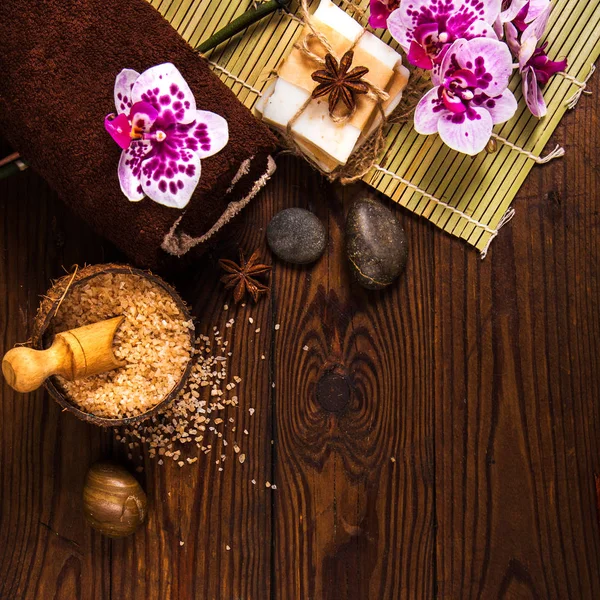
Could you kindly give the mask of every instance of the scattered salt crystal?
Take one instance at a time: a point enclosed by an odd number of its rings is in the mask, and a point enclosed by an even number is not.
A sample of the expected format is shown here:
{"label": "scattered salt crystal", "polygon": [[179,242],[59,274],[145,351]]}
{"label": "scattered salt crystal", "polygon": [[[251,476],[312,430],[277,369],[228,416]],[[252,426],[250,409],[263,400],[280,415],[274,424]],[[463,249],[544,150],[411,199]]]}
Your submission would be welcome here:
{"label": "scattered salt crystal", "polygon": [[248,317],[250,318],[248,320],[250,324],[253,324],[254,320],[252,317]]}
{"label": "scattered salt crystal", "polygon": [[256,485],[256,480],[254,479],[252,479],[251,482],[253,485]]}
{"label": "scattered salt crystal", "polygon": [[185,545],[184,544],[184,541],[180,541],[179,544],[181,546]]}
{"label": "scattered salt crystal", "polygon": [[226,545],[226,549],[227,551],[231,550],[230,546],[228,545]]}
{"label": "scattered salt crystal", "polygon": [[249,413],[252,417],[253,413],[254,415],[255,409],[251,407],[252,408],[247,409],[249,410]]}
{"label": "scattered salt crystal", "polygon": [[269,481],[268,480],[265,484],[266,487],[269,488],[271,487],[271,485]]}
{"label": "scattered salt crystal", "polygon": [[304,351],[308,351],[309,349],[308,345],[305,345],[303,348]]}
{"label": "scattered salt crystal", "polygon": [[275,330],[279,330],[280,328],[280,324],[276,324],[274,328]]}
{"label": "scattered salt crystal", "polygon": [[274,484],[272,484],[271,487],[272,490],[276,490],[277,488],[278,487]]}
{"label": "scattered salt crystal", "polygon": [[240,463],[244,463],[245,461],[245,457],[246,459],[245,453],[244,455],[243,453],[239,455],[239,461]]}

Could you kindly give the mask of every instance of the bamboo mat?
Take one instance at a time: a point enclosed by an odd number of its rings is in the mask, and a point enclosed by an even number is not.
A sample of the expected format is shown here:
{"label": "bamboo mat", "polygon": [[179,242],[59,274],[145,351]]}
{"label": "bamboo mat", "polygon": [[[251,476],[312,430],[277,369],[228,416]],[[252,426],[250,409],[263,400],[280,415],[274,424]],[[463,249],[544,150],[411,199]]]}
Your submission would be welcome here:
{"label": "bamboo mat", "polygon": [[[426,218],[448,233],[464,240],[485,254],[501,225],[511,216],[510,205],[535,162],[530,158],[500,143],[498,152],[492,155],[483,153],[473,158],[449,150],[437,136],[421,136],[415,132],[411,123],[391,126],[379,165],[390,172],[374,169],[364,177],[365,181],[411,211]],[[212,51],[208,56],[219,75],[247,107],[251,108],[267,85],[269,75],[289,52],[302,26],[283,12],[279,12]],[[548,55],[555,59],[567,57],[569,61],[568,74],[582,82],[590,73],[591,67],[600,54],[600,0],[555,0],[547,35],[549,42]],[[511,121],[495,128],[495,133],[537,156],[541,155],[553,132],[567,110],[567,101],[579,88],[571,81],[557,75],[545,89],[544,95],[548,104],[548,114],[542,121],[531,116],[522,100],[520,78],[516,76],[510,86],[519,101],[519,109]],[[191,45],[195,46],[250,8],[253,3],[249,0],[149,0]],[[346,0],[336,0],[362,24],[366,24],[369,0],[356,0],[358,11]],[[387,42],[396,47],[387,32],[375,32]],[[410,183],[424,191],[426,195],[411,188]],[[312,4],[315,8],[320,0],[313,0]],[[291,9],[298,9],[294,1]]]}

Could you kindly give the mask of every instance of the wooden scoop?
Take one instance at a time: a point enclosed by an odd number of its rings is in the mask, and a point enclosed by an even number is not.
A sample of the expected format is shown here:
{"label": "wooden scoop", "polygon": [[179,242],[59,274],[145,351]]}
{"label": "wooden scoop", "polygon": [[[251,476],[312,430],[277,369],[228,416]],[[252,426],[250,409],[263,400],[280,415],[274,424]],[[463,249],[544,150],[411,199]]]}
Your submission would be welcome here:
{"label": "wooden scoop", "polygon": [[14,348],[5,355],[2,362],[2,372],[9,385],[19,392],[29,392],[39,388],[50,375],[60,375],[68,380],[80,379],[115,369],[126,364],[117,360],[112,350],[114,334],[125,317],[121,316],[57,334],[50,348],[41,351],[22,346]]}

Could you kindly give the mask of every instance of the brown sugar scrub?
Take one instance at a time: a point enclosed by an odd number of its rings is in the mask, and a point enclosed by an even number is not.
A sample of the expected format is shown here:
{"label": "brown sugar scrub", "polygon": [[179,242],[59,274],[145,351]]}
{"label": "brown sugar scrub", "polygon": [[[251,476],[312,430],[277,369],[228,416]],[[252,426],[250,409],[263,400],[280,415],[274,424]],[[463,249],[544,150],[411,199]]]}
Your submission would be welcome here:
{"label": "brown sugar scrub", "polygon": [[115,356],[126,363],[125,367],[76,381],[68,381],[60,377],[56,379],[66,396],[84,412],[105,418],[128,418],[138,416],[151,410],[173,391],[182,379],[192,355],[192,344],[190,332],[195,327],[168,292],[153,281],[138,274],[109,272],[96,275],[71,287],[61,301],[48,333],[54,334],[116,316],[124,315],[124,320],[117,330],[113,346]]}
{"label": "brown sugar scrub", "polygon": [[[240,394],[241,376],[230,374],[229,361],[233,355],[229,345],[235,318],[229,318],[222,328],[215,325],[208,334],[199,334],[195,343],[193,364],[188,380],[175,399],[149,418],[121,428],[115,428],[116,439],[128,447],[128,459],[138,456],[144,447],[144,455],[162,465],[167,461],[173,461],[180,467],[197,463],[201,454],[210,455],[221,472],[228,457],[230,462],[243,464],[247,458],[245,447],[249,431],[245,427],[255,411],[254,407],[242,408]],[[223,311],[229,310],[227,304]]]}

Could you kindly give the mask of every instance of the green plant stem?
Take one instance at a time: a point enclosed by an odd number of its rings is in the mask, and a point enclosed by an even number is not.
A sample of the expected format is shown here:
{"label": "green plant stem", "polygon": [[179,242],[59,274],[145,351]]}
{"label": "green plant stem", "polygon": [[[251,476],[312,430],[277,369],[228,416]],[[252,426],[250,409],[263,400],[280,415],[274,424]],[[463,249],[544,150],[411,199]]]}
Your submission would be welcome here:
{"label": "green plant stem", "polygon": [[21,160],[22,159],[18,159],[0,166],[0,180],[7,178],[25,169],[19,166],[19,162],[25,165],[26,169],[28,165]]}
{"label": "green plant stem", "polygon": [[279,9],[283,8],[289,4],[289,0],[270,0],[259,5],[256,9],[247,11],[239,17],[214,34],[195,48],[195,50],[201,53],[205,53],[219,45],[259,21],[263,18]]}

